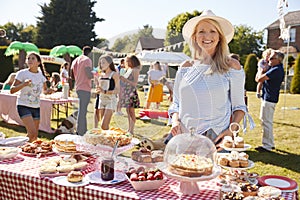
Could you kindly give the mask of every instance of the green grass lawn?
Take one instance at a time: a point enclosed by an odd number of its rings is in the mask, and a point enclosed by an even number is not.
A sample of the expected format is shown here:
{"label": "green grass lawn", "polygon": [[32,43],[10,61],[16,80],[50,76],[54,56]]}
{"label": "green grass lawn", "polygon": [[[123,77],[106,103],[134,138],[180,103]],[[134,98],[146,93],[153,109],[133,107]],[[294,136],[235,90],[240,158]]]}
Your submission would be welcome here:
{"label": "green grass lawn", "polygon": [[[276,149],[272,152],[268,152],[260,153],[253,149],[257,146],[261,144],[261,127],[259,119],[260,104],[260,100],[256,98],[254,92],[248,92],[248,106],[250,115],[252,116],[257,126],[253,130],[249,130],[249,126],[246,134],[242,135],[247,143],[253,147],[247,152],[249,155],[251,160],[255,162],[255,167],[248,171],[259,173],[261,175],[280,175],[287,176],[295,180],[300,184],[300,119],[300,110],[295,108],[300,108],[300,95],[281,94],[279,103],[277,105],[274,120],[274,133]],[[159,138],[169,131],[170,127],[166,126],[167,120],[153,120],[146,122],[138,119],[136,124],[135,133],[155,139]],[[0,122],[0,131],[5,133],[8,136],[25,135],[25,128],[17,126],[9,125],[3,122]],[[113,116],[111,126],[122,128],[126,130],[128,125],[126,116]],[[93,127],[94,98],[92,99],[88,109],[88,127],[89,129]],[[40,137],[47,139],[51,139],[56,135],[40,132]],[[167,110],[168,108],[168,103],[165,96],[165,100],[160,109]],[[143,104],[145,100],[142,91],[139,96]],[[52,121],[52,126],[56,128],[56,121]],[[283,106],[290,109],[282,110]],[[138,109],[135,110],[138,117]],[[62,121],[64,116],[60,116]]]}

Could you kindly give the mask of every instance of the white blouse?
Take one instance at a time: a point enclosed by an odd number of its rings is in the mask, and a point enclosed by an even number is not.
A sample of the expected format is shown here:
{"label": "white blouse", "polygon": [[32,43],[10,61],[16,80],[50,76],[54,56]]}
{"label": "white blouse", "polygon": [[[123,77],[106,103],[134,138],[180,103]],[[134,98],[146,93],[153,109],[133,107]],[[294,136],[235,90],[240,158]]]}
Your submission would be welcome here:
{"label": "white blouse", "polygon": [[[215,73],[211,74],[207,73],[210,67],[209,65],[200,64],[198,61],[191,67],[180,67],[177,72],[174,85],[173,102],[169,109],[169,117],[175,112],[179,112],[179,118],[181,121],[184,129],[188,130],[193,127],[197,133],[203,133],[211,128],[218,136],[223,131],[229,127],[232,113],[237,110],[242,110],[248,116],[247,111],[247,107],[244,100],[244,92],[245,74],[243,69],[239,70],[231,69],[225,74]],[[253,120],[249,120],[252,127],[254,125]],[[244,128],[246,125],[246,121],[244,118]]]}

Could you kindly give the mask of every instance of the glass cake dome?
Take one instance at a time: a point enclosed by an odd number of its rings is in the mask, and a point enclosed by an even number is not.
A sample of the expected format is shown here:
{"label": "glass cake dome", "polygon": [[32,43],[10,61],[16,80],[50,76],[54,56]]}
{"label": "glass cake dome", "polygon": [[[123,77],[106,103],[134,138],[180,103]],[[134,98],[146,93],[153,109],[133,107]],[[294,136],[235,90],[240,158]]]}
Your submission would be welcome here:
{"label": "glass cake dome", "polygon": [[168,169],[171,172],[180,176],[193,177],[208,176],[212,174],[215,166],[216,155],[217,151],[215,145],[210,139],[205,136],[199,134],[195,134],[191,133],[185,133],[174,136],[168,143],[166,146],[164,154],[164,164]]}

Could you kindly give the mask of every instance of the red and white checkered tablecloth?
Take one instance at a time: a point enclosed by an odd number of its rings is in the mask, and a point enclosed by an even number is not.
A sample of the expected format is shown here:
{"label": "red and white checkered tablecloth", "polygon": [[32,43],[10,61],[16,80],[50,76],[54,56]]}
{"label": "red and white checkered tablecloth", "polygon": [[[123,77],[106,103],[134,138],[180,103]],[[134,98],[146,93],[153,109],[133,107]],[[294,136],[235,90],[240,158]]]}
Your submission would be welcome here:
{"label": "red and white checkered tablecloth", "polygon": [[[2,161],[0,161],[0,200],[7,200],[32,199],[45,200],[51,199],[60,200],[67,200],[82,199],[86,200],[91,199],[114,199],[118,200],[125,199],[161,199],[184,199],[191,200],[195,199],[204,200],[210,200],[219,199],[219,185],[215,180],[199,182],[200,194],[194,195],[182,195],[178,189],[179,182],[169,178],[164,185],[157,190],[149,191],[135,191],[129,182],[125,181],[121,183],[113,185],[108,185],[90,184],[86,186],[78,187],[69,187],[57,185],[52,182],[50,178],[40,178],[39,175],[38,168],[43,161],[50,158],[45,157],[39,158],[18,155],[16,158]],[[82,172],[85,174],[95,170],[95,157],[90,157],[87,161],[90,165]],[[292,200],[297,199],[296,193],[283,193],[283,197],[287,200]]]}

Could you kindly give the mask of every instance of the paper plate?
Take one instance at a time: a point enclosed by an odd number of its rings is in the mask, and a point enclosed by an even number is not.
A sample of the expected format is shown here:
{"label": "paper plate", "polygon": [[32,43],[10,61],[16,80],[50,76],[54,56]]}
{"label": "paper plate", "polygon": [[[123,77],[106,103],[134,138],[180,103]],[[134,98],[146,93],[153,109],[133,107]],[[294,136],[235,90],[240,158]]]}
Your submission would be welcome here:
{"label": "paper plate", "polygon": [[20,146],[27,142],[29,139],[28,137],[20,136],[16,136],[18,137],[13,137],[2,139],[0,139],[0,146],[11,146],[15,147]]}
{"label": "paper plate", "polygon": [[274,175],[266,175],[268,176],[263,176],[258,178],[258,183],[263,186],[272,186],[277,188],[283,191],[293,191],[297,190],[298,187],[297,182],[287,177]]}
{"label": "paper plate", "polygon": [[126,175],[124,173],[117,171],[115,171],[114,175],[114,179],[109,181],[105,181],[101,179],[101,173],[99,171],[96,171],[92,172],[86,175],[86,177],[89,181],[91,183],[102,184],[107,185],[116,184],[122,182],[126,180]]}
{"label": "paper plate", "polygon": [[52,179],[53,183],[64,186],[72,187],[76,187],[88,185],[89,183],[89,182],[85,176],[81,182],[79,182],[73,183],[68,181],[67,178],[67,176],[58,176],[60,177],[56,177]]}

